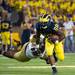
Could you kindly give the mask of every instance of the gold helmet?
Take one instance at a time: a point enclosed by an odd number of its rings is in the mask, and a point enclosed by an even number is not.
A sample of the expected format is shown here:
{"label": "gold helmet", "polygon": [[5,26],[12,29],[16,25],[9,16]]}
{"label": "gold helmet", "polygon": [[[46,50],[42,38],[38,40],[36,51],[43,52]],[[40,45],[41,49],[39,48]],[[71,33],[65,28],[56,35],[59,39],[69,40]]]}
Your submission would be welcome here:
{"label": "gold helmet", "polygon": [[39,21],[42,22],[48,22],[50,19],[50,15],[49,14],[45,14],[39,18]]}

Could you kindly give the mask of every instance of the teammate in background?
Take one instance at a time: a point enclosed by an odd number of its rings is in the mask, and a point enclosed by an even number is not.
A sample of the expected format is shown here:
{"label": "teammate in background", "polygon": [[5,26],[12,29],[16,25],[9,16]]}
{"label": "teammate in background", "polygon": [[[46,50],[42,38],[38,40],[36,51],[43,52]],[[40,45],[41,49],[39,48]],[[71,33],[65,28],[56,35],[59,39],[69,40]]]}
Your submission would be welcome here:
{"label": "teammate in background", "polygon": [[18,51],[21,47],[21,42],[20,37],[18,32],[13,32],[12,30],[11,37],[11,48],[9,49],[13,50],[17,49]]}
{"label": "teammate in background", "polygon": [[9,20],[8,19],[8,12],[7,11],[3,11],[1,15],[2,16],[1,25],[1,34],[2,40],[3,50],[7,50],[7,47],[9,50],[10,46],[10,31],[11,25]]}
{"label": "teammate in background", "polygon": [[45,37],[45,48],[46,54],[48,58],[48,62],[51,64],[53,72],[51,73],[54,75],[56,75],[57,71],[56,67],[55,66],[55,60],[53,56],[53,52],[55,52],[58,59],[63,60],[64,60],[64,53],[62,41],[64,38],[64,33],[60,31],[59,32],[59,28],[58,24],[52,21],[50,15],[46,14],[44,15],[39,18],[39,22],[37,23],[36,24],[36,33],[37,37],[36,44],[37,42],[37,47],[39,47],[40,37],[40,36],[42,33]]}

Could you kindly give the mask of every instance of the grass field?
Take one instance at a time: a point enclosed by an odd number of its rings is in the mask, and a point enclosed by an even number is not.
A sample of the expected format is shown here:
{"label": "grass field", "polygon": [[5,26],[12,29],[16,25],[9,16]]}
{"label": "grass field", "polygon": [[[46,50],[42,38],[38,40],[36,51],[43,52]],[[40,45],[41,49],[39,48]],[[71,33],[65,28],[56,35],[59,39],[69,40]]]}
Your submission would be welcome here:
{"label": "grass field", "polygon": [[[32,59],[31,61],[27,62],[19,62],[13,59],[5,58],[7,57],[0,56],[0,75],[51,75],[51,68],[45,63],[46,62],[40,59]],[[65,60],[62,62],[58,61],[57,67],[58,69],[58,75],[75,75],[75,53],[68,53],[70,54],[65,54]]]}

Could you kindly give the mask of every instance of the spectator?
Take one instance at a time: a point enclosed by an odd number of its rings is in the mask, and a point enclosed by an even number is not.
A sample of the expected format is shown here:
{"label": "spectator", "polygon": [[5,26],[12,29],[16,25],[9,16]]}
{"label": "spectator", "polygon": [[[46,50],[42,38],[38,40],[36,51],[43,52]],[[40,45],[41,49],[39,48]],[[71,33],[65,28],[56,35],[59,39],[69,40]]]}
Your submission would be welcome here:
{"label": "spectator", "polygon": [[65,52],[74,52],[74,40],[73,33],[74,35],[73,30],[74,25],[73,22],[68,18],[66,18],[66,20],[63,24],[66,31],[66,40],[65,38],[64,48]]}
{"label": "spectator", "polygon": [[5,9],[3,10],[7,10],[9,13],[12,12],[12,8],[11,7],[8,3],[8,2],[4,0],[0,0],[0,6],[1,6]]}
{"label": "spectator", "polygon": [[26,22],[22,23],[21,27],[23,28],[23,32],[21,37],[22,45],[23,45],[27,42],[28,42],[30,37],[31,31],[32,30],[30,30],[32,25],[29,23],[24,23]]}

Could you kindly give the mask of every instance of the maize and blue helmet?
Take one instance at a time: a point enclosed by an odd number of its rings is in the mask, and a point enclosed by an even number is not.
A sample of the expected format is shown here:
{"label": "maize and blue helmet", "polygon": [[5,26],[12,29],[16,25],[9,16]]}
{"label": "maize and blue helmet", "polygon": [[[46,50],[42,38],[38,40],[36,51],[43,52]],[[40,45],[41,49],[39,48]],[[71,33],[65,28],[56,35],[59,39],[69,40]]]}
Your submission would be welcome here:
{"label": "maize and blue helmet", "polygon": [[50,19],[50,15],[48,14],[46,14],[44,15],[39,18],[39,22],[48,22]]}

